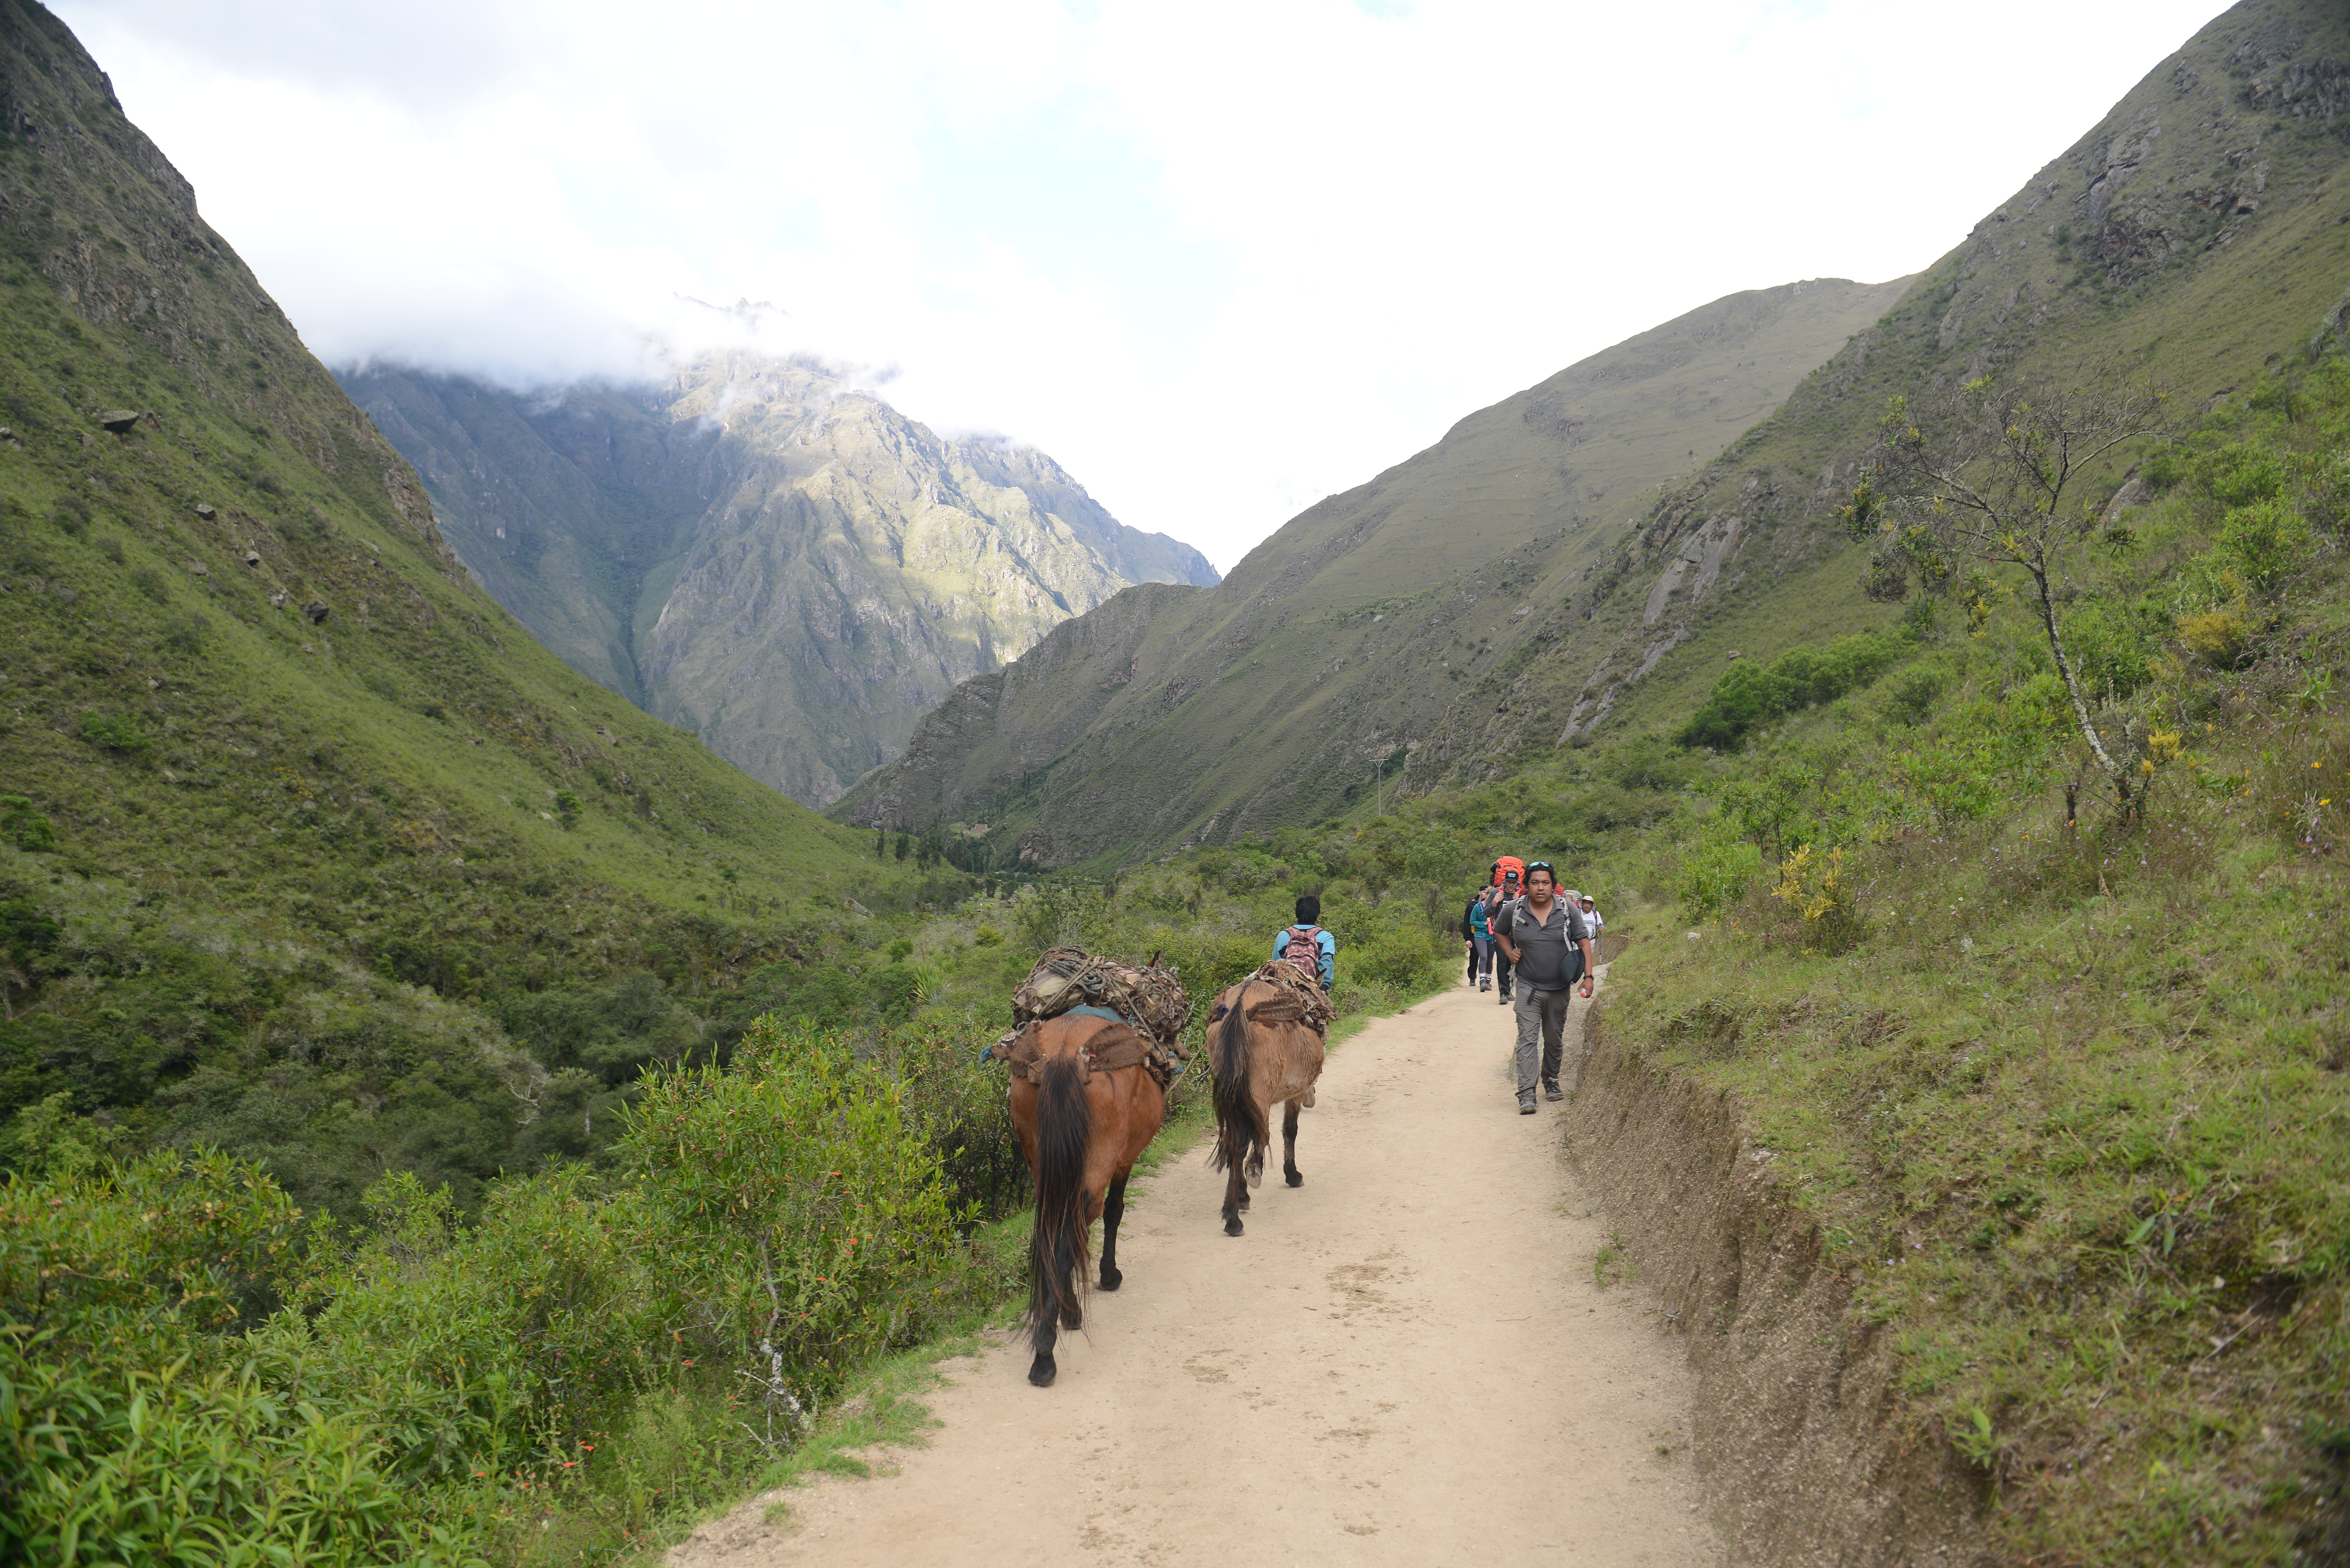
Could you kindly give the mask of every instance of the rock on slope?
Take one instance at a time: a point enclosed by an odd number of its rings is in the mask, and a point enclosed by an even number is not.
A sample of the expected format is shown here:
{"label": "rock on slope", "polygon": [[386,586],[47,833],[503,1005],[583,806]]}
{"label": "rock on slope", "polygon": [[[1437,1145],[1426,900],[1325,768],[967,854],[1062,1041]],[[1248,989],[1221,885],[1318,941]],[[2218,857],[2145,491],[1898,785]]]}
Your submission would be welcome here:
{"label": "rock on slope", "polygon": [[1461,422],[1439,443],[1356,490],[1326,499],[1282,527],[1214,589],[1140,587],[1062,628],[1004,671],[966,683],[922,723],[906,756],[858,788],[834,813],[859,824],[977,818],[1024,831],[1029,859],[1064,860],[1311,818],[1343,807],[1434,734],[1526,622],[1543,573],[1584,571],[1656,499],[1659,481],[1688,473],[1776,403],[1815,363],[1899,299],[1909,280],[1870,286],[1829,278],[1731,295],[1592,357]]}
{"label": "rock on slope", "polygon": [[345,374],[345,387],[421,473],[458,554],[495,596],[573,667],[655,713],[697,732],[722,755],[801,801],[822,805],[902,749],[919,717],[961,681],[1025,652],[1051,628],[1139,582],[1214,583],[1214,569],[1191,547],[1121,525],[1045,453],[996,440],[941,438],[812,358],[774,358],[728,353],[681,361],[660,383],[516,394],[461,379],[376,365]]}

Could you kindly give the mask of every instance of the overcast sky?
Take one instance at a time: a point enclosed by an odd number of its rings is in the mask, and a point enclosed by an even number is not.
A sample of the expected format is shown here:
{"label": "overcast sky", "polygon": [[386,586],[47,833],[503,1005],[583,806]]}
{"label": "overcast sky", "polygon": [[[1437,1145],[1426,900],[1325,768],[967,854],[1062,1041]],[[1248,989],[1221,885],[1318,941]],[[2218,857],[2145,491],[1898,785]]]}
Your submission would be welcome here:
{"label": "overcast sky", "polygon": [[580,0],[51,0],[109,71],[129,112],[194,182],[203,208],[329,363],[379,355],[526,383],[629,370],[645,330],[689,331],[675,298],[770,300],[785,314],[764,340],[869,366],[897,406],[942,430],[995,430],[1050,452],[1123,521],[1187,539],[1225,567],[1292,514],[1427,446],[1461,417],[1611,343],[1729,292],[1816,275],[1878,281],[1927,266],[2217,11],[2215,1],[1685,0],[1679,4],[1244,0],[608,4]]}

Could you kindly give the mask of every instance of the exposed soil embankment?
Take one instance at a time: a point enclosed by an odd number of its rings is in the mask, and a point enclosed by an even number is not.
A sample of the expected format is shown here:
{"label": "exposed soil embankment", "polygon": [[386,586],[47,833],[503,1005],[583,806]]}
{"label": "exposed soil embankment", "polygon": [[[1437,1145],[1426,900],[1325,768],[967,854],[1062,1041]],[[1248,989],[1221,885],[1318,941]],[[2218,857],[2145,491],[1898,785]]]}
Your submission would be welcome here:
{"label": "exposed soil embankment", "polygon": [[1603,1005],[1586,1012],[1584,1064],[1565,1125],[1570,1160],[1586,1189],[1603,1202],[1605,1226],[1670,1328],[1680,1335],[1698,1380],[1693,1440],[1709,1507],[1738,1564],[1832,1563],[1861,1568],[1989,1563],[1981,1521],[1988,1496],[1984,1482],[1933,1428],[1900,1409],[1888,1332],[1853,1313],[1848,1284],[1825,1262],[1816,1229],[1787,1203],[1772,1177],[1773,1154],[1748,1146],[1739,1108],[1727,1096],[1640,1058],[1608,1029]]}

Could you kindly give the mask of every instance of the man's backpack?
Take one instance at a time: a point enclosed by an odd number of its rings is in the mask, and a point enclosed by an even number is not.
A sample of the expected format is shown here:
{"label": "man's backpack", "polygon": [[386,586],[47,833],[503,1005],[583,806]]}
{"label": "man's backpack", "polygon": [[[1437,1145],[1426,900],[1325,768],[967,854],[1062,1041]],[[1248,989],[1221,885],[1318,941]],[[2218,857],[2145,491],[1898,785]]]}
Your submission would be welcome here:
{"label": "man's backpack", "polygon": [[1496,859],[1490,871],[1490,879],[1492,886],[1498,888],[1503,885],[1504,873],[1514,873],[1522,888],[1524,881],[1524,863],[1522,858],[1513,856],[1504,856]]}
{"label": "man's backpack", "polygon": [[1299,925],[1289,928],[1283,955],[1286,960],[1301,968],[1305,973],[1318,979],[1321,955],[1318,941],[1320,927],[1308,925]]}

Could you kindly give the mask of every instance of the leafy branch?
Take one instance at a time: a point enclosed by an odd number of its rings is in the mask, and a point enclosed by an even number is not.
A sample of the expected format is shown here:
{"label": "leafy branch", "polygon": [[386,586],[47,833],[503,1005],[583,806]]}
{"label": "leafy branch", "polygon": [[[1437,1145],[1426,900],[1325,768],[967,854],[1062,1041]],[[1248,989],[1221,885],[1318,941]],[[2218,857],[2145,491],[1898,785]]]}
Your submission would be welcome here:
{"label": "leafy branch", "polygon": [[1905,597],[1913,576],[1926,594],[1962,591],[1974,630],[1988,615],[1990,585],[1979,573],[1960,573],[1963,562],[2021,566],[2032,580],[2038,618],[2080,734],[2126,815],[2134,808],[2135,778],[2096,730],[2084,687],[2063,635],[2059,605],[2074,593],[2063,568],[2064,552],[2100,527],[2100,514],[2085,499],[2089,479],[2123,448],[2164,432],[2168,394],[2142,383],[2093,377],[2079,386],[2034,376],[2004,382],[1984,376],[1927,405],[1895,396],[1880,423],[1882,454],[1863,473],[1840,518],[1852,538],[1877,543],[1863,591],[1878,599]]}

